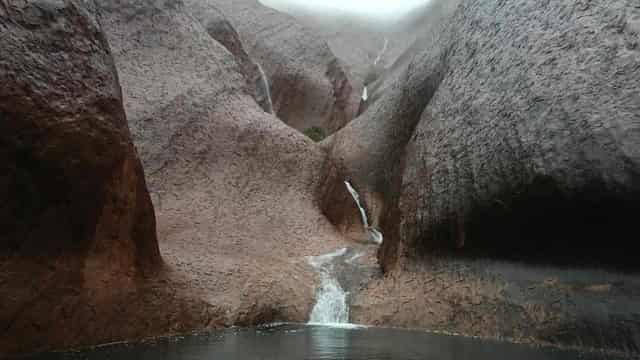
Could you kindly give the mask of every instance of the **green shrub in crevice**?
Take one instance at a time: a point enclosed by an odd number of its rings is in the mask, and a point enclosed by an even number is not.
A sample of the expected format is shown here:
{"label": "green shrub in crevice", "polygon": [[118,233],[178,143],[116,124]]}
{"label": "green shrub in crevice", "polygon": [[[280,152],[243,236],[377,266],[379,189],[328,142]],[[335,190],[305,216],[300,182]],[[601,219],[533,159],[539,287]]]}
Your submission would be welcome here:
{"label": "green shrub in crevice", "polygon": [[324,130],[321,128],[313,126],[303,131],[304,136],[305,135],[314,141],[317,142],[321,141],[326,138],[326,134]]}

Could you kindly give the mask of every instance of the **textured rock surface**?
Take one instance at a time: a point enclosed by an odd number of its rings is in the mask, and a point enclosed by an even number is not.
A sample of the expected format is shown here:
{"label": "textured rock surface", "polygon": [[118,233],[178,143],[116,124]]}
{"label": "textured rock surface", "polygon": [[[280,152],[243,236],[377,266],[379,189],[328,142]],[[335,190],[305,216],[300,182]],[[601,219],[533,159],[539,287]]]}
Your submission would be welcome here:
{"label": "textured rock surface", "polygon": [[[639,9],[631,0],[562,2],[539,0],[464,0],[455,15],[415,44],[381,80],[367,112],[319,145],[261,109],[255,85],[256,68],[245,47],[270,73],[278,115],[300,130],[316,125],[332,132],[347,123],[360,98],[324,42],[289,17],[263,7],[253,0],[223,1],[118,0],[99,2],[101,18],[97,19],[91,2],[40,0],[0,5],[0,159],[0,299],[1,352],[16,352],[137,338],[224,325],[248,325],[276,321],[306,321],[314,299],[315,277],[304,256],[323,254],[346,245],[340,232],[361,240],[361,219],[342,181],[349,179],[363,197],[372,224],[383,230],[385,241],[377,256],[387,273],[356,294],[363,277],[372,275],[370,252],[358,260],[367,274],[341,274],[351,293],[352,322],[427,328],[464,334],[640,353],[640,284],[629,236],[639,209],[640,105]],[[127,125],[127,119],[147,177],[157,215],[158,240],[166,265],[160,260],[152,208]],[[624,268],[628,273],[589,268],[593,265]]]}
{"label": "textured rock surface", "polygon": [[291,126],[302,131],[315,127],[321,128],[328,134],[342,127],[355,116],[358,110],[362,88],[350,83],[348,76],[322,37],[303,26],[292,17],[261,5],[257,0],[206,0],[216,4],[231,21],[242,37],[249,53],[255,61],[261,64],[270,79],[274,108],[278,117]]}
{"label": "textured rock surface", "polygon": [[[362,84],[369,78],[373,77],[383,70],[385,65],[393,62],[394,56],[402,52],[403,45],[412,43],[405,35],[396,37],[390,24],[385,23],[381,24],[373,23],[347,15],[340,16],[320,10],[316,11],[287,7],[287,8],[276,8],[293,16],[302,24],[321,37],[325,39],[330,49],[342,62],[348,70],[348,75],[353,77],[353,84]],[[383,53],[385,38],[391,39]]]}
{"label": "textured rock surface", "polygon": [[[402,240],[399,252],[415,253],[419,249],[445,247],[481,252],[494,249],[507,255],[548,258],[548,252],[572,257],[586,255],[596,249],[596,259],[623,264],[626,254],[618,252],[631,244],[624,235],[640,205],[640,94],[636,90],[640,77],[640,52],[637,26],[640,9],[625,1],[580,3],[570,5],[533,1],[513,1],[500,2],[465,1],[437,46],[446,48],[446,75],[424,112],[409,147],[399,204],[400,220],[397,234]],[[615,246],[615,250],[603,248],[602,239]]]}
{"label": "textured rock surface", "polygon": [[[334,137],[333,154],[361,188],[375,189],[372,179],[386,178],[375,174],[386,170],[391,180],[381,190],[387,193],[379,221],[386,239],[378,256],[388,275],[358,296],[356,318],[364,322],[400,326],[418,326],[468,334],[637,352],[640,305],[637,300],[637,276],[606,272],[597,276],[588,273],[590,267],[612,267],[637,272],[633,248],[634,217],[640,209],[640,97],[640,48],[638,44],[640,9],[629,1],[600,1],[565,3],[530,0],[490,1],[466,0],[437,33],[426,50],[410,63],[399,82],[419,76],[417,83],[433,81],[434,93],[394,84],[366,113]],[[403,94],[407,104],[426,103],[405,151],[392,172],[385,160],[375,160],[360,170],[355,164],[367,163],[353,159],[355,145],[368,154],[376,154],[377,145],[352,143],[391,115],[374,116]],[[523,261],[523,265],[495,265],[495,259]],[[476,257],[486,259],[490,271],[474,262]],[[563,275],[566,268],[575,269],[576,277]],[[537,291],[539,283],[549,279],[550,286]],[[368,117],[370,125],[357,129],[358,123]],[[445,280],[432,281],[433,275],[442,275]],[[388,141],[376,141],[383,148]]]}
{"label": "textured rock surface", "polygon": [[125,108],[135,141],[141,155],[156,209],[160,247],[166,262],[182,280],[178,283],[221,311],[226,325],[248,325],[273,321],[306,321],[314,300],[315,274],[303,257],[333,251],[342,244],[341,239],[316,205],[317,187],[325,166],[325,155],[318,146],[276,118],[262,111],[245,89],[245,80],[240,73],[234,56],[208,34],[204,27],[179,2],[170,7],[163,1],[126,0],[103,5],[104,27],[115,56],[124,94]]}
{"label": "textured rock surface", "polygon": [[[154,213],[141,166],[130,138],[113,60],[99,25],[91,2],[42,0],[6,3],[0,8],[0,222],[0,354],[107,341],[138,336],[160,318],[159,310],[171,303],[141,284],[143,277],[156,276],[161,264],[156,238]],[[112,321],[114,314],[120,315],[117,324]]]}
{"label": "textured rock surface", "polygon": [[[347,233],[354,233],[353,218],[358,219],[358,215],[347,205],[353,201],[344,189],[342,179],[349,179],[363,199],[369,213],[370,223],[376,227],[381,226],[385,209],[390,207],[389,202],[398,187],[397,180],[404,160],[405,148],[420,118],[420,114],[437,89],[444,75],[444,61],[446,53],[435,51],[423,55],[410,72],[406,72],[382,98],[371,106],[367,111],[331,137],[323,141],[322,145],[328,149],[336,175],[328,178],[337,182],[328,182],[324,188],[323,207],[326,214],[339,229]],[[351,209],[345,214],[344,209]]]}
{"label": "textured rock surface", "polygon": [[397,44],[391,50],[387,56],[384,72],[375,78],[374,82],[368,84],[368,101],[362,106],[365,109],[382,97],[400,78],[405,72],[408,66],[413,62],[415,57],[420,55],[426,49],[430,49],[441,33],[442,25],[448,22],[461,0],[434,0],[418,11],[391,36],[391,42]]}
{"label": "textured rock surface", "polygon": [[357,293],[352,302],[351,313],[352,323],[419,328],[478,337],[497,339],[522,343],[548,344],[584,348],[591,348],[629,355],[631,359],[638,355],[638,297],[640,293],[640,282],[637,275],[615,273],[599,269],[586,269],[559,267],[541,267],[484,259],[473,260],[451,257],[430,257],[424,262],[407,264],[403,270],[390,272],[383,278],[369,283],[364,291]]}
{"label": "textured rock surface", "polygon": [[209,35],[225,47],[233,55],[240,66],[240,70],[247,80],[247,89],[266,112],[273,113],[273,109],[269,98],[270,92],[268,79],[263,79],[262,75],[258,66],[249,56],[245,49],[241,39],[238,33],[228,20],[216,6],[211,1],[199,0],[186,0],[185,5],[191,14],[200,21],[201,25],[205,28]]}

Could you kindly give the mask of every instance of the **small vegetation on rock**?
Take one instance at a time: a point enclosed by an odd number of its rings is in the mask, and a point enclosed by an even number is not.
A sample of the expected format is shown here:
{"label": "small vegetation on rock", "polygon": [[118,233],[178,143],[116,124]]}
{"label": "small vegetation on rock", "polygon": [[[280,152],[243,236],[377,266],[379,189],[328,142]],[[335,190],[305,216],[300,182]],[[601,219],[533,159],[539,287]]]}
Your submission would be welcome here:
{"label": "small vegetation on rock", "polygon": [[315,126],[307,129],[302,133],[314,141],[317,142],[321,141],[326,138],[326,134],[324,130],[322,128],[316,127]]}

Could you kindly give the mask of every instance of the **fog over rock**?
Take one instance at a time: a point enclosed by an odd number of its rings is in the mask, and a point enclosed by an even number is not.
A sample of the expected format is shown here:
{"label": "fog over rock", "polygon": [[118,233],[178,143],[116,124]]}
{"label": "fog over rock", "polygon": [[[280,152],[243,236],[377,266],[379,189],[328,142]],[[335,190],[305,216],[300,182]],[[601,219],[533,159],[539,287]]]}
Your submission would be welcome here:
{"label": "fog over rock", "polygon": [[262,65],[269,78],[274,108],[277,116],[289,125],[301,131],[316,127],[322,129],[325,134],[330,134],[342,127],[357,114],[362,86],[351,82],[342,64],[331,51],[325,40],[313,31],[299,23],[295,18],[262,5],[256,0],[203,0],[216,5],[229,19],[240,34],[249,53],[255,61]]}
{"label": "fog over rock", "polygon": [[[377,100],[382,93],[399,77],[413,57],[426,48],[442,22],[449,18],[461,0],[442,0],[374,3],[373,13],[364,5],[349,1],[324,5],[293,0],[272,0],[263,2],[290,14],[302,23],[311,28],[327,40],[332,51],[347,67],[354,83],[367,85],[368,99],[361,104],[361,111]],[[342,4],[346,4],[340,11]]]}
{"label": "fog over rock", "polygon": [[368,21],[372,23],[378,23],[387,24],[395,22],[410,15],[431,2],[431,0],[398,0],[394,1],[380,0],[348,0],[344,1],[336,0],[260,0],[263,4],[277,9],[284,12],[291,12],[304,11],[322,16],[348,16],[361,21]]}
{"label": "fog over rock", "polygon": [[217,7],[211,1],[193,0],[185,0],[185,5],[191,14],[195,17],[206,30],[210,36],[221,44],[233,55],[240,66],[240,70],[246,79],[247,83],[247,91],[252,95],[265,111],[272,113],[273,110],[270,97],[270,92],[268,79],[263,79],[258,65],[250,57],[245,48],[239,35],[231,23]]}

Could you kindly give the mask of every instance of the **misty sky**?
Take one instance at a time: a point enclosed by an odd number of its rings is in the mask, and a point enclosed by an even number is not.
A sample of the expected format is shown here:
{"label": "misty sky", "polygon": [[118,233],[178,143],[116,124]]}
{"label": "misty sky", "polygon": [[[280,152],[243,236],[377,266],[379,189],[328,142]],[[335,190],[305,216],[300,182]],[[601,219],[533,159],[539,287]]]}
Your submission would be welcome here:
{"label": "misty sky", "polygon": [[279,9],[284,9],[288,7],[298,7],[310,10],[326,12],[330,13],[334,12],[367,17],[377,19],[381,19],[396,18],[405,15],[414,9],[429,2],[431,0],[259,0],[265,5]]}

